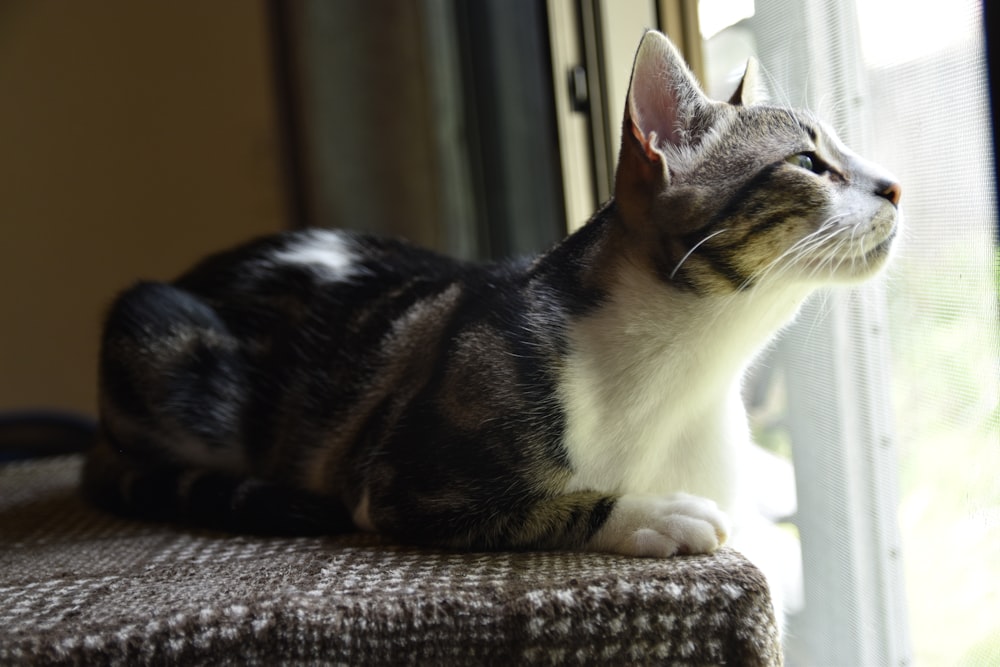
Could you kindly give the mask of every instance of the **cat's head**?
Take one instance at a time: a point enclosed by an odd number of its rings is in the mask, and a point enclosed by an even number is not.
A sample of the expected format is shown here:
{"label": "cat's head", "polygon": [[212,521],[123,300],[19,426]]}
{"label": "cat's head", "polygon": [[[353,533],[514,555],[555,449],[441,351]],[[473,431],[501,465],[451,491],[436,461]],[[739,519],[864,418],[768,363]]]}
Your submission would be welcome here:
{"label": "cat's head", "polygon": [[899,222],[898,205],[901,192],[899,184],[881,169],[854,154],[839,141],[832,130],[808,112],[753,103],[756,67],[752,62],[730,102],[712,102],[703,93],[675,48],[662,34],[651,31],[644,36],[636,56],[624,118],[621,151],[614,189],[618,210],[633,239],[664,281],[700,292],[730,292],[776,282],[828,283],[857,281],[873,274],[886,263]]}

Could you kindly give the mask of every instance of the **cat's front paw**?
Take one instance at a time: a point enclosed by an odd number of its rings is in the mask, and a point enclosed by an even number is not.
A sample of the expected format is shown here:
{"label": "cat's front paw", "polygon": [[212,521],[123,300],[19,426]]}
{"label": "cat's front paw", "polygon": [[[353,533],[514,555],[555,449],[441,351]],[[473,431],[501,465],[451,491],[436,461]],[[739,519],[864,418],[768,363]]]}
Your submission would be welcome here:
{"label": "cat's front paw", "polygon": [[679,494],[669,497],[657,497],[626,495],[619,498],[605,523],[587,544],[589,550],[647,557],[668,557],[680,554],[711,554],[726,541],[729,530],[729,519],[710,499],[684,494]]}

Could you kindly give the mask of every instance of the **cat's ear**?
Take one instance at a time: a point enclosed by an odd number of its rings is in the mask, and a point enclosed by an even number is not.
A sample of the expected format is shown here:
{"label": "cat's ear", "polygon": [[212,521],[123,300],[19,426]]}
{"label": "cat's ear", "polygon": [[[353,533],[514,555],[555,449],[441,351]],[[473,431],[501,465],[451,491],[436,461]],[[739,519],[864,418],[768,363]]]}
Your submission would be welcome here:
{"label": "cat's ear", "polygon": [[647,215],[657,195],[670,184],[672,173],[683,171],[693,154],[691,148],[696,142],[695,132],[703,132],[711,123],[703,122],[713,103],[705,96],[677,50],[665,36],[655,31],[647,31],[642,39],[635,58],[623,121],[621,147],[615,181],[615,198],[626,217],[640,223]]}
{"label": "cat's ear", "polygon": [[759,68],[757,60],[752,57],[748,59],[744,74],[737,88],[729,100],[729,104],[741,106],[749,106],[755,103],[759,97]]}
{"label": "cat's ear", "polygon": [[668,159],[678,159],[677,150],[689,142],[688,132],[702,109],[710,104],[678,51],[664,35],[655,31],[647,31],[640,44],[634,62],[623,126],[623,137],[627,141],[629,137],[636,140],[648,160],[666,165]]}

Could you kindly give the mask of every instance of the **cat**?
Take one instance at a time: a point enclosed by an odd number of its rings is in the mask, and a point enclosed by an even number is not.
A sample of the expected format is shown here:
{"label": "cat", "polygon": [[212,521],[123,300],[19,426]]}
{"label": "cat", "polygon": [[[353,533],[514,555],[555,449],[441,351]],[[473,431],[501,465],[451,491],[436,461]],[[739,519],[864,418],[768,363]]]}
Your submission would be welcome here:
{"label": "cat", "polygon": [[867,279],[887,263],[898,228],[901,187],[891,176],[847,150],[828,127],[807,112],[754,103],[756,68],[751,64],[729,102],[709,101],[667,37],[649,30],[637,48],[626,106],[613,196],[586,224],[539,257],[481,265],[458,261],[399,241],[328,229],[288,231],[210,256],[172,283],[140,282],[120,294],[107,313],[100,351],[100,443],[87,455],[83,487],[98,504],[126,515],[191,522],[230,530],[295,534],[372,530],[409,543],[470,550],[582,550],[651,557],[711,553],[726,541],[737,513],[738,449],[750,439],[739,389],[744,368],[818,286]]}

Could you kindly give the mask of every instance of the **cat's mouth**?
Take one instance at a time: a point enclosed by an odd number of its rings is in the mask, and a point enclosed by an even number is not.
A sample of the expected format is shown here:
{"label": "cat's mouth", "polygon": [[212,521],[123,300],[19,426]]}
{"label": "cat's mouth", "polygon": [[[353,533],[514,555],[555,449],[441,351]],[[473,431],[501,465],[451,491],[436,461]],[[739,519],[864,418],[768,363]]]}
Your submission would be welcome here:
{"label": "cat's mouth", "polygon": [[[865,232],[859,235],[859,245],[863,245],[855,257],[859,257],[866,264],[881,264],[888,256],[900,226],[898,216],[894,207],[885,202],[867,224]],[[862,247],[868,246],[871,242],[875,244],[866,250]]]}
{"label": "cat's mouth", "polygon": [[888,234],[885,239],[865,254],[864,261],[876,261],[885,257],[889,252],[897,233],[898,225],[893,224],[890,229]]}
{"label": "cat's mouth", "polygon": [[846,231],[832,236],[826,249],[811,256],[805,265],[810,275],[826,275],[832,278],[846,279],[851,281],[864,278],[879,270],[888,260],[899,227],[896,218],[873,221],[869,223],[866,232],[856,232],[858,238],[850,240]]}
{"label": "cat's mouth", "polygon": [[871,248],[859,255],[855,255],[844,267],[849,267],[847,273],[841,275],[850,279],[863,279],[880,270],[888,261],[899,227],[894,219],[888,223],[884,238]]}

